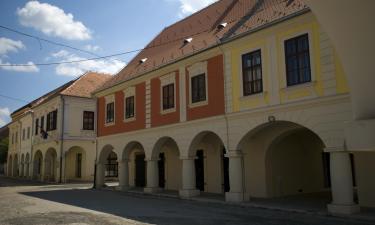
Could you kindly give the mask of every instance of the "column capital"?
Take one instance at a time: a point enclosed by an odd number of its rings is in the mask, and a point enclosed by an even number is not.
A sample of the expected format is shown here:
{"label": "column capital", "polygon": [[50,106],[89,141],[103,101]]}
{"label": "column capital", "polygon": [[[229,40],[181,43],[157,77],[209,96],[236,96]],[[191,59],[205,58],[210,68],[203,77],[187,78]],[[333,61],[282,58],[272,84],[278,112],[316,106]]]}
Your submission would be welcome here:
{"label": "column capital", "polygon": [[237,150],[231,150],[227,151],[227,154],[226,152],[225,156],[230,158],[241,157],[243,156],[243,154],[241,150],[235,149]]}
{"label": "column capital", "polygon": [[118,160],[118,163],[128,163],[129,161],[129,159],[127,158],[123,158],[125,159]]}
{"label": "column capital", "polygon": [[180,156],[180,160],[194,160],[198,157],[195,156]]}
{"label": "column capital", "polygon": [[324,152],[334,153],[345,152],[349,153],[345,146],[328,146],[324,148]]}

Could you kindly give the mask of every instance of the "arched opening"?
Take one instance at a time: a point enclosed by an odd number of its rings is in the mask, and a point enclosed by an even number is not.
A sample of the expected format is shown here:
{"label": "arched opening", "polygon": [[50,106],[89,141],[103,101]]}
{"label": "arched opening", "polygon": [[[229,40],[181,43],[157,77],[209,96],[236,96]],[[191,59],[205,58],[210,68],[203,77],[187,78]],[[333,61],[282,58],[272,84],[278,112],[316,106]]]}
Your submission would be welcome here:
{"label": "arched opening", "polygon": [[[245,199],[249,199],[253,197],[260,198],[290,197],[294,196],[305,197],[315,194],[323,199],[322,208],[330,201],[329,196],[329,158],[327,154],[323,152],[324,144],[320,137],[307,128],[291,122],[283,121],[278,121],[261,125],[249,132],[239,143],[238,148],[242,151],[243,159],[244,189]],[[319,199],[314,197],[313,199]]]}
{"label": "arched opening", "polygon": [[115,151],[114,150],[113,146],[109,145],[105,145],[100,153],[97,165],[97,176],[96,183],[97,187],[111,186],[116,186],[118,185],[117,180],[118,182],[118,157]]}
{"label": "arched opening", "polygon": [[143,147],[141,143],[134,141],[132,141],[126,145],[125,150],[124,148],[122,159],[123,159],[123,163],[125,163],[124,167],[128,166],[125,169],[120,172],[125,173],[127,172],[128,173],[124,175],[128,177],[128,186],[142,188],[146,186],[147,179],[146,178],[146,171],[145,152]]}
{"label": "arched opening", "polygon": [[57,160],[57,154],[55,149],[53,148],[49,148],[46,153],[45,159],[44,172],[44,181],[56,182],[57,176],[56,178],[57,172],[57,167],[58,169]]}
{"label": "arched opening", "polygon": [[77,146],[74,146],[69,149],[66,153],[65,158],[65,179],[67,182],[74,181],[88,180],[89,179],[85,169],[86,167],[86,154],[85,150],[81,147]]}
{"label": "arched opening", "polygon": [[43,156],[41,151],[39,150],[37,150],[33,158],[33,179],[42,180]]}
{"label": "arched opening", "polygon": [[9,176],[13,176],[12,170],[13,168],[13,159],[11,154],[8,159],[7,166],[8,166],[7,169],[7,175]]}
{"label": "arched opening", "polygon": [[195,165],[195,172],[196,188],[202,192],[217,193],[223,193],[230,190],[229,183],[228,175],[229,173],[228,160],[225,156],[226,151],[223,142],[220,137],[216,134],[212,132],[208,131],[204,131],[195,136],[189,148],[189,157],[195,157],[194,167]]}
{"label": "arched opening", "polygon": [[13,167],[12,176],[14,177],[18,177],[19,175],[19,169],[18,160],[18,156],[19,155],[15,154],[13,160]]}
{"label": "arched opening", "polygon": [[21,156],[21,161],[20,176],[23,177],[24,177],[25,161],[25,157],[23,153]]}
{"label": "arched opening", "polygon": [[168,137],[161,137],[156,143],[153,148],[152,154],[152,158],[158,160],[158,178],[159,188],[167,190],[172,190],[177,191],[182,188],[182,164],[180,158],[180,154],[178,146],[176,142],[172,138]]}
{"label": "arched opening", "polygon": [[30,176],[30,154],[28,153],[26,154],[25,163],[25,177],[29,178]]}

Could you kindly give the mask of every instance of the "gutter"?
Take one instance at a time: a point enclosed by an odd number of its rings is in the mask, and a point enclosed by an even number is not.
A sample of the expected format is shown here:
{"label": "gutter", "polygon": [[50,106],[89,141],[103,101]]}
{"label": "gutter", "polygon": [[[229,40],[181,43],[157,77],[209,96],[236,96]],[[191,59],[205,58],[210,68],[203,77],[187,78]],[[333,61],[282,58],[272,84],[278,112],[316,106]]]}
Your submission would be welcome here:
{"label": "gutter", "polygon": [[217,44],[214,44],[209,47],[190,54],[185,56],[185,57],[180,58],[158,67],[153,70],[147,71],[136,76],[134,76],[126,80],[120,82],[109,87],[103,89],[99,88],[99,89],[92,92],[92,95],[96,95],[99,93],[109,89],[120,85],[124,83],[135,79],[155,71],[171,65],[175,63],[179,62],[188,58],[199,54],[212,49],[221,45],[223,45],[243,37],[250,34],[254,33],[272,26],[290,19],[298,16],[302,15],[311,11],[310,8],[306,8],[294,13],[293,13],[289,15],[273,21],[254,29],[245,32],[233,37],[226,39],[219,39],[219,43],[218,41]]}

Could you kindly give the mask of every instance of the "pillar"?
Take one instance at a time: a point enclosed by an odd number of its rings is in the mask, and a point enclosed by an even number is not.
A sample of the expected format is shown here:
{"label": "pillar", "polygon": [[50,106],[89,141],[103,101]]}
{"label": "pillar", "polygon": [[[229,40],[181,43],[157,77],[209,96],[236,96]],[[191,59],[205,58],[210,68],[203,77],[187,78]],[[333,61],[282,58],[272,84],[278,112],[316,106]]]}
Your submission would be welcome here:
{"label": "pillar", "polygon": [[118,167],[118,171],[119,185],[117,189],[123,191],[125,191],[129,189],[129,170],[128,159],[122,159],[124,160],[119,161]]}
{"label": "pillar", "polygon": [[148,159],[146,164],[147,168],[146,176],[147,174],[146,186],[144,189],[145,192],[150,193],[158,192],[160,190],[159,187],[159,179],[158,164],[158,160],[156,159]]}
{"label": "pillar", "polygon": [[226,201],[231,202],[240,202],[244,200],[243,176],[243,170],[242,155],[240,151],[227,151],[229,152],[225,155],[230,158],[229,159],[229,175],[230,191],[225,193],[225,197]]}
{"label": "pillar", "polygon": [[330,152],[330,163],[331,185],[332,199],[332,203],[328,205],[328,211],[333,214],[350,214],[354,213],[359,212],[359,206],[354,202],[353,189],[352,171],[349,153],[341,151],[342,152]]}
{"label": "pillar", "polygon": [[103,187],[104,187],[105,168],[105,165],[102,163],[97,163],[96,166],[97,167],[96,170],[96,188],[99,189]]}
{"label": "pillar", "polygon": [[185,198],[189,198],[200,195],[200,191],[196,189],[195,165],[194,158],[192,157],[183,157],[185,158],[181,158],[182,162],[182,188],[179,192],[180,197]]}

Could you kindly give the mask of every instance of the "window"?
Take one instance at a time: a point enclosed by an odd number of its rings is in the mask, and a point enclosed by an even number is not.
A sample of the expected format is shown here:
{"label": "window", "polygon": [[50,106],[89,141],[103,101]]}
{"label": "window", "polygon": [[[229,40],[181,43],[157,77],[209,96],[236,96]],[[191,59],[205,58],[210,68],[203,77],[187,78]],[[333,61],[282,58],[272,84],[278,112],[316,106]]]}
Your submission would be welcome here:
{"label": "window", "polygon": [[15,137],[15,143],[18,143],[18,132],[16,132]]}
{"label": "window", "polygon": [[163,103],[163,110],[165,110],[169,109],[174,108],[174,84],[172,83],[164,86],[163,85],[162,91],[163,91],[162,95]]}
{"label": "window", "polygon": [[11,140],[12,138],[11,143],[14,144],[14,133],[12,133],[12,137]]}
{"label": "window", "polygon": [[125,102],[125,119],[133,118],[135,114],[134,113],[134,96],[129,96],[131,97],[126,97]]}
{"label": "window", "polygon": [[242,72],[243,92],[243,96],[246,96],[258,93],[260,93],[263,91],[262,78],[262,67],[261,54],[261,50],[257,50],[257,51],[252,52],[242,55]]}
{"label": "window", "polygon": [[111,152],[108,157],[107,160],[107,164],[104,166],[106,166],[105,177],[118,177],[118,166],[117,157],[116,153],[112,152]]}
{"label": "window", "polygon": [[300,36],[285,41],[284,45],[285,49],[286,70],[287,80],[287,86],[290,86],[305,83],[311,81],[310,58],[309,51],[309,46],[308,33]]}
{"label": "window", "polygon": [[110,123],[114,122],[114,102],[110,102],[112,103],[108,103],[106,106],[106,123]]}
{"label": "window", "polygon": [[205,74],[201,74],[191,78],[191,83],[192,99],[192,103],[194,103],[207,100],[206,99],[206,93]]}
{"label": "window", "polygon": [[30,129],[32,128],[28,127],[27,130],[27,139],[30,139]]}
{"label": "window", "polygon": [[25,140],[25,128],[23,128],[22,133],[22,140]]}
{"label": "window", "polygon": [[76,158],[76,176],[77,178],[81,178],[82,174],[82,155],[81,153],[77,153]]}
{"label": "window", "polygon": [[35,135],[38,135],[39,129],[39,119],[37,118],[35,122]]}
{"label": "window", "polygon": [[57,110],[55,110],[47,114],[47,131],[56,130],[57,126]]}
{"label": "window", "polygon": [[42,116],[41,119],[41,124],[40,125],[41,131],[44,130],[44,116]]}
{"label": "window", "polygon": [[94,130],[94,112],[90,111],[84,111],[83,114],[83,130]]}

